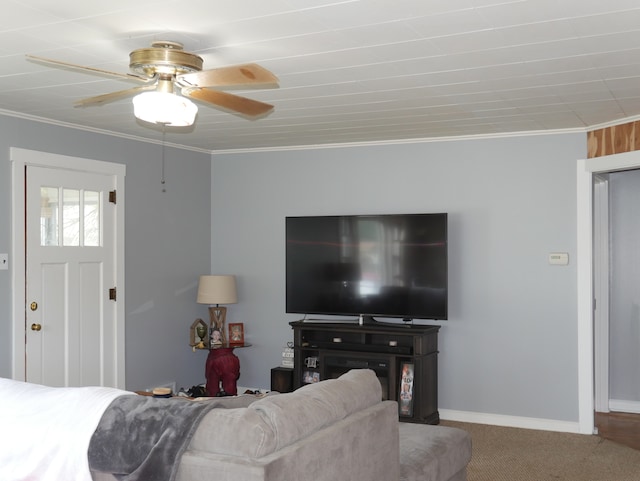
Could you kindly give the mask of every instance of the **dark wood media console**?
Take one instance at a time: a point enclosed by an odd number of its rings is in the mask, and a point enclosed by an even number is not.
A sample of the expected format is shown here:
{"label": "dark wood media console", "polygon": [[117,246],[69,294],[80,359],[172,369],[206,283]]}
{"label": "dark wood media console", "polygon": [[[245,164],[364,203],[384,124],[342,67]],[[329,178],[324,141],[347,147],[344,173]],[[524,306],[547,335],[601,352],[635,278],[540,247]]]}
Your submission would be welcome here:
{"label": "dark wood media console", "polygon": [[[434,424],[439,424],[437,366],[439,326],[375,322],[362,325],[355,323],[313,321],[291,321],[294,332],[294,388],[313,382],[337,377],[348,370],[358,368],[368,368],[375,371],[382,385],[383,399],[398,401],[400,421]],[[403,368],[413,368],[411,389],[401,396],[403,385]]]}

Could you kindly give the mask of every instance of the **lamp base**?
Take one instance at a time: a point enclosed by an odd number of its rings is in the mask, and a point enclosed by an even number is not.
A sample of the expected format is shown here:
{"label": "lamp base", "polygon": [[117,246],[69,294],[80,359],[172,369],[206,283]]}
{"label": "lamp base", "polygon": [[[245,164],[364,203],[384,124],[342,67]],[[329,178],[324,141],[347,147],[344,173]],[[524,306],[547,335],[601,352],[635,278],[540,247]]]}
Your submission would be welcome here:
{"label": "lamp base", "polygon": [[[211,306],[209,308],[210,319],[211,337],[211,344],[225,344],[226,340],[225,325],[227,307]],[[218,335],[215,335],[215,331],[218,331]]]}

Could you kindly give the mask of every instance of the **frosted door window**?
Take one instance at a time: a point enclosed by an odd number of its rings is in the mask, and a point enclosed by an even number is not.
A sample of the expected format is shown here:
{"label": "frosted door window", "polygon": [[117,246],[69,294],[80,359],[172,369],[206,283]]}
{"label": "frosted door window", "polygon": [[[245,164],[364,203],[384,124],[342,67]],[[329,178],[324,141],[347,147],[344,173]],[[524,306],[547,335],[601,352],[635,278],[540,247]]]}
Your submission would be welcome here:
{"label": "frosted door window", "polygon": [[79,191],[72,189],[62,189],[63,195],[63,246],[80,246],[80,206]]}
{"label": "frosted door window", "polygon": [[41,240],[40,244],[43,246],[58,246],[58,210],[59,206],[58,197],[58,188],[48,187],[41,187],[41,204],[40,227],[40,236]]}
{"label": "frosted door window", "polygon": [[83,230],[84,236],[84,246],[100,246],[100,213],[99,192],[85,191],[84,194],[84,226]]}
{"label": "frosted door window", "polygon": [[41,187],[41,216],[40,220],[41,246],[100,246],[101,235],[100,192],[53,187]]}

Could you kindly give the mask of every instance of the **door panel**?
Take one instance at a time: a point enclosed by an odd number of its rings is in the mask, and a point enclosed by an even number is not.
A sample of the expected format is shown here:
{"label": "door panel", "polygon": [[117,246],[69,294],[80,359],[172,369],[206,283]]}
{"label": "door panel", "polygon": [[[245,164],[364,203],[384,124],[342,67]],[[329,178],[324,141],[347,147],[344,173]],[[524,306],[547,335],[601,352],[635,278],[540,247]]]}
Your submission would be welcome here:
{"label": "door panel", "polygon": [[[44,327],[39,331],[28,330],[27,339],[29,372],[28,380],[43,382],[54,379],[59,380],[66,380],[65,364],[56,360],[63,360],[65,356],[66,345],[65,306],[65,287],[67,283],[66,266],[62,263],[50,263],[41,265],[38,279],[33,282],[43,286],[39,297],[30,296],[39,306],[31,312],[31,323],[36,323]],[[57,385],[65,385],[64,381],[54,384]],[[47,363],[47,359],[56,361]],[[53,322],[60,318],[61,322]]]}
{"label": "door panel", "polygon": [[92,381],[101,377],[101,358],[105,355],[96,356],[94,343],[95,339],[103,339],[102,345],[112,345],[114,340],[105,338],[104,321],[101,317],[100,306],[107,301],[103,300],[101,281],[102,277],[102,263],[80,263],[79,270],[79,281],[80,297],[82,301],[79,305],[80,309],[79,319],[90,320],[96,320],[96,322],[84,322],[79,325],[77,340],[79,348],[79,355],[78,364],[80,369],[79,376],[81,385],[96,384]]}

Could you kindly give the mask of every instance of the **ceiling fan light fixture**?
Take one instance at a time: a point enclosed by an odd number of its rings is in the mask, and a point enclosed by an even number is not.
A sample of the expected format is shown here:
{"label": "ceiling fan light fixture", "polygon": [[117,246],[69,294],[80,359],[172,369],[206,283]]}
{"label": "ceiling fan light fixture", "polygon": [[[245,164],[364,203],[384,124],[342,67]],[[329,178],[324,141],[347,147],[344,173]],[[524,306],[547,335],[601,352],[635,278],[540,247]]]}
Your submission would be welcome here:
{"label": "ceiling fan light fixture", "polygon": [[159,91],[141,93],[133,98],[134,114],[137,118],[143,121],[152,123],[163,124],[169,126],[189,126],[193,124],[198,110],[197,106],[188,98],[171,93]]}

